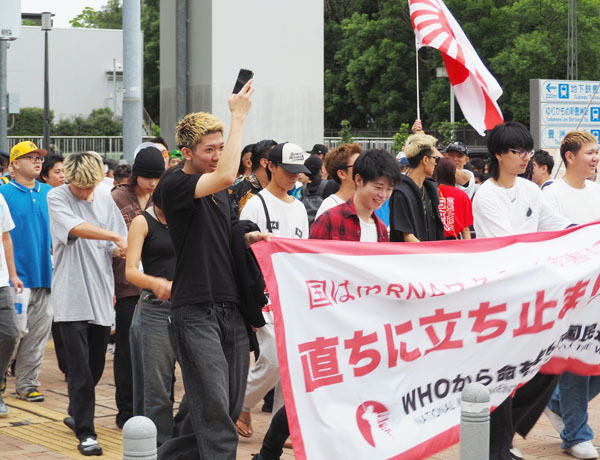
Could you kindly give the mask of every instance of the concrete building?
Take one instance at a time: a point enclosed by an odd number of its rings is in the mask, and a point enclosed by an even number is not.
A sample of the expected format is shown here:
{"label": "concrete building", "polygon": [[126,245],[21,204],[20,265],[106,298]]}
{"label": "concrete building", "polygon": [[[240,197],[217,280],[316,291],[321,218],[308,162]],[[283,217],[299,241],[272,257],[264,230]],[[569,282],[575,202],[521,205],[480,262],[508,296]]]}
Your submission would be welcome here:
{"label": "concrete building", "polygon": [[243,142],[248,143],[266,138],[297,143],[306,149],[323,140],[324,107],[323,0],[292,1],[288,0],[263,0],[258,3],[238,0],[161,0],[160,5],[160,81],[161,86],[160,103],[161,133],[167,142],[172,143],[174,138],[174,127],[177,119],[176,94],[176,80],[177,68],[183,61],[177,59],[176,33],[186,24],[176,20],[177,4],[186,4],[189,21],[184,43],[187,59],[187,67],[179,70],[187,74],[187,102],[183,112],[206,111],[216,114],[228,125],[230,121],[227,103],[240,68],[253,69],[255,91],[252,109],[247,121]]}
{"label": "concrete building", "polygon": [[[54,120],[80,115],[88,116],[93,109],[107,107],[112,110],[115,90],[113,82],[113,61],[115,58],[117,67],[116,78],[116,113],[120,117],[122,109],[122,82],[123,40],[122,30],[90,29],[77,28],[65,29],[56,28],[49,32],[49,98],[50,108],[54,113]],[[19,97],[20,107],[43,107],[44,95],[44,34],[39,27],[22,26],[20,38],[11,42],[7,53],[8,61],[8,70],[7,85],[9,93],[17,93]]]}

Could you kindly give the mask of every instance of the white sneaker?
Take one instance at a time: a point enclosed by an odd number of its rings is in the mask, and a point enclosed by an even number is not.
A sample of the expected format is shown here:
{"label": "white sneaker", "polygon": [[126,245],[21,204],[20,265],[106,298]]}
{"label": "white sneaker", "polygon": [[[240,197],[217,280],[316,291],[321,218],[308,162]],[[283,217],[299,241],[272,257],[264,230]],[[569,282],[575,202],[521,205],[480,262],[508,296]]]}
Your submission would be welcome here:
{"label": "white sneaker", "polygon": [[0,396],[0,417],[5,417],[7,416],[9,412],[7,407],[4,402],[1,395]]}
{"label": "white sneaker", "polygon": [[[559,434],[564,430],[565,426],[561,416],[554,412],[552,410],[547,407],[546,406],[543,412],[549,419],[551,423],[554,428]],[[592,457],[595,458],[597,457]]]}
{"label": "white sneaker", "polygon": [[591,441],[586,441],[574,445],[564,450],[570,454],[574,457],[581,459],[594,459],[598,458],[598,451],[593,445]]}

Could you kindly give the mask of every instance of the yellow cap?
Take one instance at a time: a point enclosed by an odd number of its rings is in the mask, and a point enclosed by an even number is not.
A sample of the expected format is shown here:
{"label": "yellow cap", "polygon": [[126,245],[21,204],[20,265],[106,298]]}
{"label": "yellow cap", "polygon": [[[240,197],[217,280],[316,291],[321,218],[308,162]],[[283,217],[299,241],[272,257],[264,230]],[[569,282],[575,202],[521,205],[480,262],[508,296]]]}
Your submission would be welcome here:
{"label": "yellow cap", "polygon": [[35,143],[28,141],[24,141],[17,144],[11,149],[10,154],[10,163],[22,156],[26,155],[30,153],[38,153],[43,156],[47,156],[47,151],[42,149],[38,149]]}

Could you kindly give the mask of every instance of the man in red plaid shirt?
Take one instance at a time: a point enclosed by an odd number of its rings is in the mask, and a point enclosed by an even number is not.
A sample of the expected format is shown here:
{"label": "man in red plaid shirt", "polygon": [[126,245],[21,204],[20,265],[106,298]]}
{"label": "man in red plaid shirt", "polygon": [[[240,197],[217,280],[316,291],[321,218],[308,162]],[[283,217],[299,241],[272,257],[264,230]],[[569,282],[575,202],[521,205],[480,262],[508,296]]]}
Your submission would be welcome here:
{"label": "man in red plaid shirt", "polygon": [[323,214],[313,223],[310,233],[310,239],[321,239],[372,242],[388,241],[388,234],[385,224],[375,215],[374,211],[380,208],[391,195],[394,185],[401,181],[401,175],[399,165],[390,153],[382,150],[369,150],[358,157],[353,166],[353,177],[356,187],[354,195],[347,202],[330,209]]}

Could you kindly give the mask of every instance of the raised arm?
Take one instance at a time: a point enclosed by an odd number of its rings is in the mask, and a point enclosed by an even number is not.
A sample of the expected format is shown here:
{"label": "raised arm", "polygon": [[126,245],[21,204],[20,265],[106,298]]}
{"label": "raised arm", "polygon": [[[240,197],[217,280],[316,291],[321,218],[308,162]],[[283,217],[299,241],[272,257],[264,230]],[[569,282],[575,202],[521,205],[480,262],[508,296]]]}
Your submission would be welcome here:
{"label": "raised arm", "polygon": [[251,106],[251,96],[255,90],[251,85],[253,80],[249,80],[239,93],[231,95],[228,102],[231,115],[231,124],[229,134],[215,171],[210,173],[206,173],[201,176],[197,182],[194,197],[199,198],[221,191],[232,185],[236,177],[239,166],[242,147],[242,142],[244,123]]}

